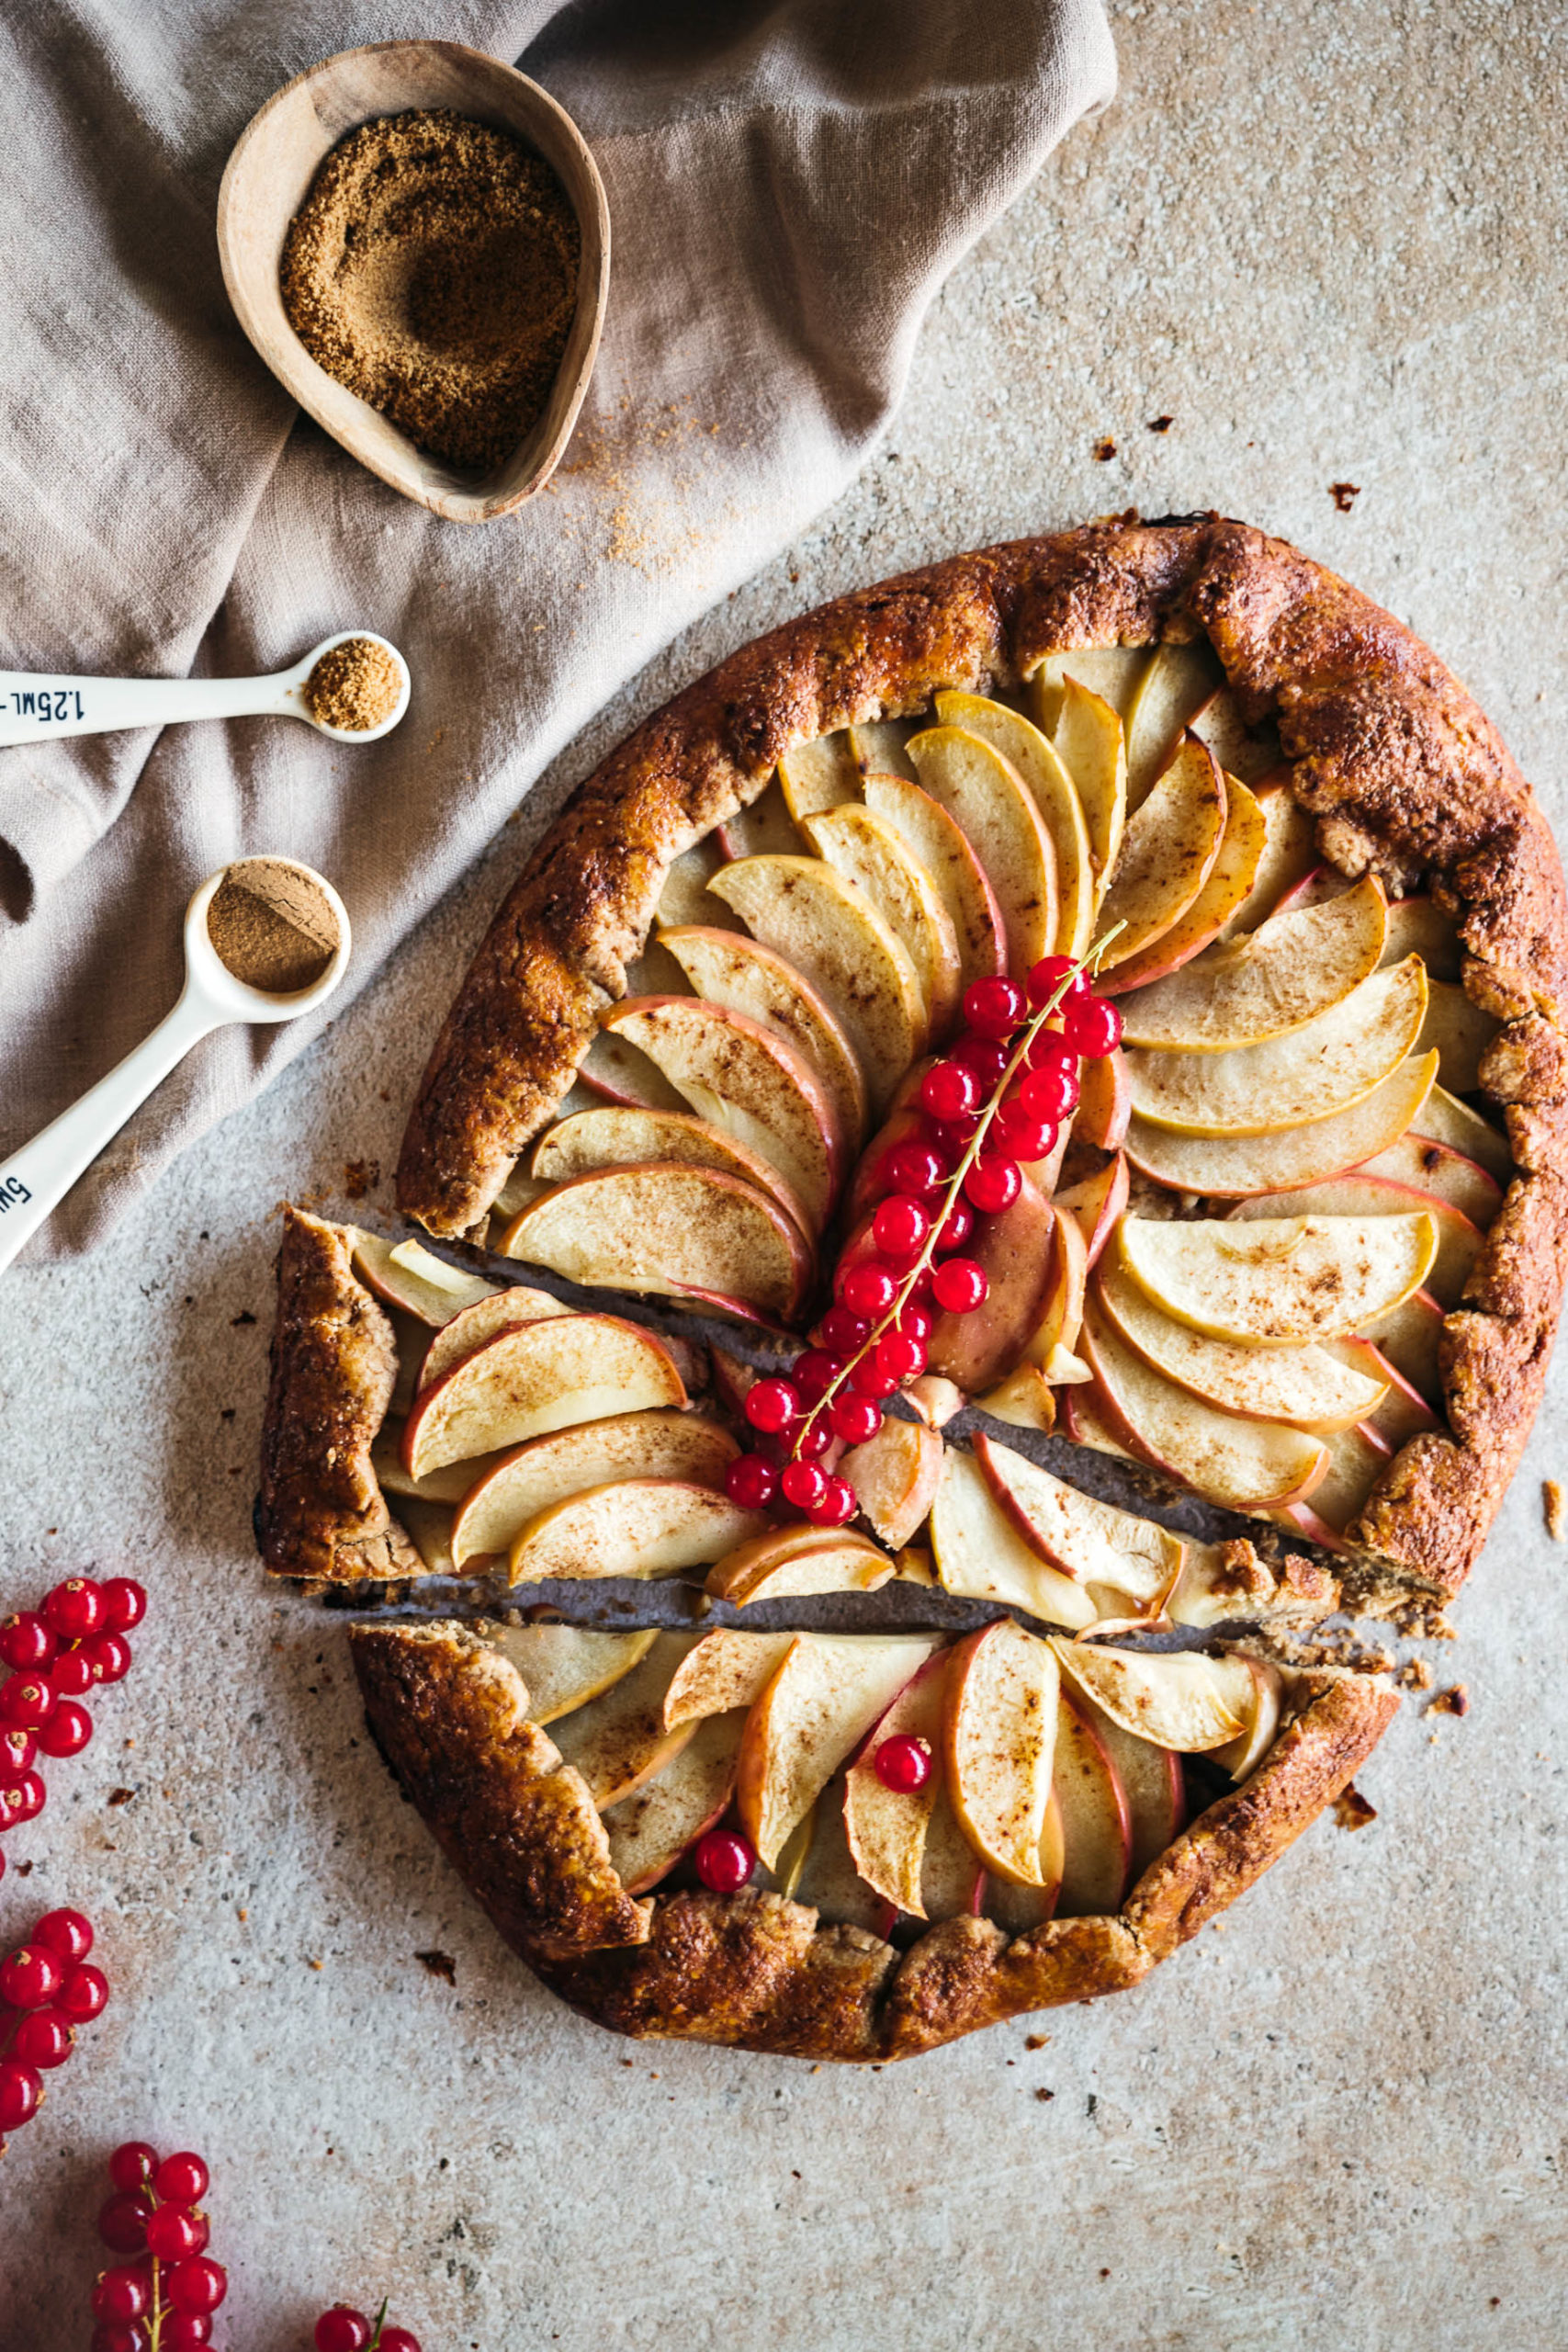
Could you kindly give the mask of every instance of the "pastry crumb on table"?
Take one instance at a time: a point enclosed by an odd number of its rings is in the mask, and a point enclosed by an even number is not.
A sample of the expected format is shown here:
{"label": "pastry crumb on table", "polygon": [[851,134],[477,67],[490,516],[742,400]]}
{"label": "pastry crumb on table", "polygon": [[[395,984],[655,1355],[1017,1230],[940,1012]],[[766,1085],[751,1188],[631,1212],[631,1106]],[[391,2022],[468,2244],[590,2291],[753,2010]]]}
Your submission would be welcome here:
{"label": "pastry crumb on table", "polygon": [[1342,1791],[1332,1805],[1334,1816],[1339,1827],[1351,1831],[1359,1830],[1377,1819],[1377,1811],[1352,1783]]}
{"label": "pastry crumb on table", "polygon": [[1561,1482],[1548,1478],[1542,1485],[1543,1510],[1547,1531],[1552,1541],[1560,1543],[1568,1541],[1568,1498]]}
{"label": "pastry crumb on table", "polygon": [[1470,1710],[1470,1700],[1467,1686],[1461,1681],[1436,1693],[1424,1712],[1428,1715],[1448,1714],[1459,1717],[1466,1715]]}

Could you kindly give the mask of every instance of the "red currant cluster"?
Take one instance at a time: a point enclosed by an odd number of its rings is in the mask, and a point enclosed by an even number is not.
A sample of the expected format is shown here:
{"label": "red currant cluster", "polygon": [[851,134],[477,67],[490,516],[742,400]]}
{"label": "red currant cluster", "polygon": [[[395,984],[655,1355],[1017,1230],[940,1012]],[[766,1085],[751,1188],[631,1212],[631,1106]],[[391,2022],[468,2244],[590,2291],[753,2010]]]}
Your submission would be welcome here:
{"label": "red currant cluster", "polygon": [[223,2268],[206,2255],[209,2223],[198,2205],[209,2186],[209,2168],[200,2156],[186,2151],[161,2159],[149,2143],[131,2142],[116,2148],[107,2165],[115,2191],[99,2211],[97,2227],[105,2245],[129,2259],[100,2274],[91,2299],[96,2322],[90,2352],[181,2352],[210,2342],[211,2316],[226,2297],[228,2282]]}
{"label": "red currant cluster", "polygon": [[[32,1819],[45,1804],[45,1783],[34,1767],[38,1755],[66,1758],[79,1753],[93,1736],[93,1719],[81,1699],[96,1685],[121,1680],[132,1663],[127,1634],[144,1616],[147,1596],[141,1585],[125,1577],[99,1582],[79,1577],[63,1580],[47,1595],[39,1611],[16,1612],[0,1623],[0,1660],[12,1670],[0,1689],[0,1832]],[[0,1877],[4,1876],[5,1856],[0,1850]]]}
{"label": "red currant cluster", "polygon": [[30,2121],[44,2098],[43,2073],[62,2065],[72,2052],[76,2027],[96,2018],[107,2001],[109,1986],[101,1970],[85,1962],[95,1939],[91,1924],[80,1912],[60,1908],[39,1918],[29,1942],[12,1951],[0,1963],[0,2132]]}
{"label": "red currant cluster", "polygon": [[313,2340],[317,2352],[422,2352],[418,2340],[407,2328],[387,2323],[385,2316],[387,2306],[384,2301],[374,2322],[354,2307],[339,2304],[323,2312],[315,2324]]}
{"label": "red currant cluster", "polygon": [[919,1125],[888,1151],[874,1174],[882,1194],[867,1228],[852,1238],[837,1269],[834,1303],[821,1321],[818,1343],[797,1357],[787,1377],[760,1378],[746,1394],[745,1417],[765,1444],[733,1460],[725,1477],[729,1498],[746,1509],[761,1509],[780,1498],[818,1526],[841,1526],[858,1508],[852,1487],[820,1460],[835,1445],[863,1445],[881,1429],[884,1400],[924,1371],[936,1311],[963,1316],[981,1306],[988,1292],[985,1270],[965,1250],[976,1214],[996,1215],[1010,1207],[1023,1189],[1023,1163],[1046,1159],[1079,1099],[1079,1057],[1108,1056],[1120,1043],[1122,1021],[1115,1004],[1094,995],[1083,963],[1051,955],[1032,967],[1025,988],[1002,976],[975,981],[964,996],[964,1035],[920,1080]]}

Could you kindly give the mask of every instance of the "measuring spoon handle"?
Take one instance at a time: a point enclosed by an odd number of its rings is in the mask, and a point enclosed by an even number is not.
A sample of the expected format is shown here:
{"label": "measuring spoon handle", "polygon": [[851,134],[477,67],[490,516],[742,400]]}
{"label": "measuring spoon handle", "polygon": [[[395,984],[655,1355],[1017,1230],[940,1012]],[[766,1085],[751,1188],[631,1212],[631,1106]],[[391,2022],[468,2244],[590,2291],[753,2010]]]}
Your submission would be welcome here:
{"label": "measuring spoon handle", "polygon": [[0,672],[0,747],[190,720],[276,713],[291,707],[285,698],[293,674],[229,679],[122,679]]}

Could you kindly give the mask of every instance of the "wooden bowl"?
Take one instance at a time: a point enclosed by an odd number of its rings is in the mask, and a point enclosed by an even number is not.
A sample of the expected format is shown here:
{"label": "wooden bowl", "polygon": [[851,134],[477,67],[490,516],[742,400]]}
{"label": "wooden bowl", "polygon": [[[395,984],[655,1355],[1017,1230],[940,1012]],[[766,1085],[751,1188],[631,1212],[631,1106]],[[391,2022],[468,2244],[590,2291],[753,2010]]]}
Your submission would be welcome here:
{"label": "wooden bowl", "polygon": [[[252,119],[227,162],[218,200],[218,239],[225,282],[239,320],[257,351],[297,401],[358,461],[403,494],[452,520],[479,523],[513,511],[544,486],[564,452],[591,377],[606,304],[611,228],[603,185],[589,149],[570,117],[538,85],[502,62],[459,43],[419,40],[379,43],[339,53],[316,65],[280,90]],[[543,415],[507,461],[488,481],[477,481],[418,448],[396,425],[319,367],[296,335],[283,307],[278,270],[288,230],[326,154],[347,132],[369,119],[439,107],[511,131],[545,158],[559,177],[580,223],[581,242],[577,303],[558,373]]]}

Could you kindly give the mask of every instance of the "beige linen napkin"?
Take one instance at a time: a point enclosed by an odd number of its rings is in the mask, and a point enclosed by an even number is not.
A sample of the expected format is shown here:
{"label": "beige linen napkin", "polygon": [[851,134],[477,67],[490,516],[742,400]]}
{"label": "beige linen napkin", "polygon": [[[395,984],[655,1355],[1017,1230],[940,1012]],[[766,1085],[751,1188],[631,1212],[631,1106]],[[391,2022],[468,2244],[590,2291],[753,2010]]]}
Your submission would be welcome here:
{"label": "beige linen napkin", "polygon": [[[479,0],[422,17],[405,6],[271,0],[36,0],[0,15],[6,68],[9,332],[0,339],[2,666],[112,673],[237,673],[282,666],[334,627],[373,626],[406,650],[415,683],[409,717],[387,741],[351,754],[287,722],[252,720],[0,751],[0,937],[6,998],[0,1154],[14,1148],[125,1054],[177,995],[182,905],[202,876],[237,854],[278,849],[316,863],[343,890],[356,938],[342,1004],[463,870],[592,712],[703,609],[747,578],[847,484],[901,394],[920,317],[943,276],[1077,119],[1111,96],[1115,62],[1099,0],[724,0],[671,7],[634,0]],[[613,213],[609,321],[592,388],[565,463],[548,492],[513,516],[471,531],[434,518],[373,479],[297,413],[241,334],[222,292],[212,221],[225,156],[254,109],[291,74],[336,49],[425,31],[512,58],[565,102],[595,150]],[[250,1095],[309,1042],[320,1022],[219,1035],[199,1046],[78,1185],[34,1250],[86,1247],[182,1146]]]}

